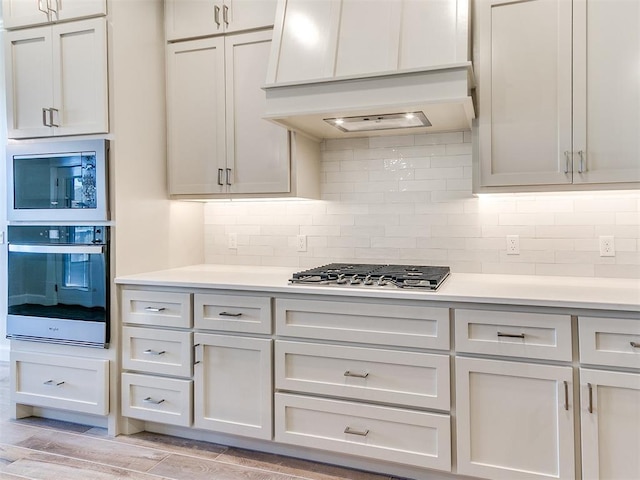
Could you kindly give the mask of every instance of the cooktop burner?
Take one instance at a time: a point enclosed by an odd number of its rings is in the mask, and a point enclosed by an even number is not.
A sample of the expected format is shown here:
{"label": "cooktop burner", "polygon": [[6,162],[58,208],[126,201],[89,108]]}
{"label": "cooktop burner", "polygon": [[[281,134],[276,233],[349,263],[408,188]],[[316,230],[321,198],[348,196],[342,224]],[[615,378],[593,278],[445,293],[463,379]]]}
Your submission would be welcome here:
{"label": "cooktop burner", "polygon": [[436,290],[450,273],[450,267],[436,266],[396,265],[382,264],[359,264],[333,263],[326,265],[295,273],[289,281],[298,284],[314,284],[348,286],[388,286],[402,288],[410,288]]}

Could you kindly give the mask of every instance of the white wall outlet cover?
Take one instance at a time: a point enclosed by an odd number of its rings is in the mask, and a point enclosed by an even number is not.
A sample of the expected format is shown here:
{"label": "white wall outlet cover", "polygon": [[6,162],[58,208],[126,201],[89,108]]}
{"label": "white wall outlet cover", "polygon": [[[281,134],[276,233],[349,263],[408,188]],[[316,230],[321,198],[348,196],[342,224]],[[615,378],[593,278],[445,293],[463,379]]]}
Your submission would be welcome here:
{"label": "white wall outlet cover", "polygon": [[519,236],[517,235],[507,235],[507,243],[506,247],[507,255],[520,255]]}
{"label": "white wall outlet cover", "polygon": [[238,248],[237,237],[237,233],[229,233],[228,236],[228,248],[231,249],[236,249]]}
{"label": "white wall outlet cover", "polygon": [[306,235],[298,235],[297,238],[297,251],[302,252],[306,252],[307,250],[307,240]]}
{"label": "white wall outlet cover", "polygon": [[615,245],[613,236],[599,236],[599,249],[601,257],[615,257]]}

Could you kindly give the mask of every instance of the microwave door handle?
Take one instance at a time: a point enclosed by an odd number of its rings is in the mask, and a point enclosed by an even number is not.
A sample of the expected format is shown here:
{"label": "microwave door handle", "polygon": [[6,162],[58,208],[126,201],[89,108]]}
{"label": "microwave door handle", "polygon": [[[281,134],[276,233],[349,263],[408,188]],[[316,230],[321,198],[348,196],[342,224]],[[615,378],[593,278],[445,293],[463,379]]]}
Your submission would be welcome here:
{"label": "microwave door handle", "polygon": [[63,254],[102,254],[104,251],[104,245],[35,245],[13,244],[9,244],[8,248],[9,252],[24,253]]}

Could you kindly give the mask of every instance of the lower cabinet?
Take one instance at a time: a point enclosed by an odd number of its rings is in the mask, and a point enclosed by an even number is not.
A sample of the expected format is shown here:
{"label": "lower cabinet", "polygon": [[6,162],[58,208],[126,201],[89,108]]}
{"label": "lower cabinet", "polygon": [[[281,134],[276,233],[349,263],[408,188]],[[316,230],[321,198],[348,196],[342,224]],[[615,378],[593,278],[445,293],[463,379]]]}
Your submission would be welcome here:
{"label": "lower cabinet", "polygon": [[195,369],[195,386],[194,427],[263,439],[272,439],[272,395],[273,389],[271,369],[272,349],[272,339],[267,339],[196,333],[194,338],[196,354]]}
{"label": "lower cabinet", "polygon": [[640,374],[602,371],[582,368],[580,372],[581,384],[581,427],[583,480],[623,479],[640,479]]}
{"label": "lower cabinet", "polygon": [[551,478],[575,479],[572,367],[568,367],[472,358],[457,357],[456,362],[457,445],[458,473],[485,478],[511,480]]}
{"label": "lower cabinet", "polygon": [[12,400],[17,403],[40,407],[47,407],[88,414],[105,415],[109,414],[109,360],[100,359],[16,351],[11,351],[11,364]]}
{"label": "lower cabinet", "polygon": [[316,398],[298,395],[275,393],[275,410],[276,440],[285,443],[340,452],[415,466],[449,471],[451,466],[450,447],[450,418],[448,414],[440,414],[322,398]]}

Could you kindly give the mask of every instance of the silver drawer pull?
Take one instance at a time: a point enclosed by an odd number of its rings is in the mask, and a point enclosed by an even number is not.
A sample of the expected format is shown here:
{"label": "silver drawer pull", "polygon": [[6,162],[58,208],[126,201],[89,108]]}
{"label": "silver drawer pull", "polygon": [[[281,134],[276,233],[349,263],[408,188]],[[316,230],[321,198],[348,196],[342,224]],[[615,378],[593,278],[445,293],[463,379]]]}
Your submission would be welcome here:
{"label": "silver drawer pull", "polygon": [[166,310],[166,308],[164,307],[147,307],[146,306],[145,311],[157,313]]}
{"label": "silver drawer pull", "polygon": [[164,399],[156,400],[150,397],[146,397],[148,398],[143,399],[143,402],[148,403],[155,404],[157,405],[162,403],[165,401]]}
{"label": "silver drawer pull", "polygon": [[64,384],[65,383],[64,381],[58,382],[57,382],[53,380],[49,380],[42,383],[45,385],[52,386],[60,386]]}
{"label": "silver drawer pull", "polygon": [[588,411],[589,413],[593,413],[593,387],[591,383],[587,383],[588,391]]}
{"label": "silver drawer pull", "polygon": [[368,372],[364,373],[356,373],[349,371],[345,371],[343,375],[346,377],[366,378],[367,378],[369,374]]}
{"label": "silver drawer pull", "polygon": [[630,344],[632,348],[640,348],[640,343],[632,341],[631,340]]}
{"label": "silver drawer pull", "polygon": [[239,317],[242,316],[242,313],[232,313],[224,311],[219,313],[219,316],[235,317]]}
{"label": "silver drawer pull", "polygon": [[144,354],[153,355],[162,355],[166,353],[166,351],[156,351],[148,349],[143,352]]}
{"label": "silver drawer pull", "polygon": [[525,338],[525,334],[524,333],[518,334],[513,334],[505,333],[498,331],[497,334],[498,337],[517,338],[523,339]]}
{"label": "silver drawer pull", "polygon": [[344,433],[354,435],[366,437],[368,435],[369,431],[368,429],[364,431],[355,430],[348,426],[344,429]]}

